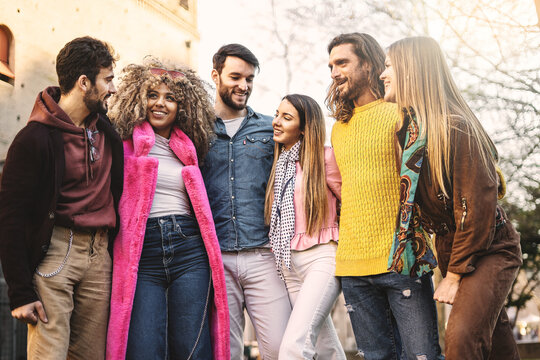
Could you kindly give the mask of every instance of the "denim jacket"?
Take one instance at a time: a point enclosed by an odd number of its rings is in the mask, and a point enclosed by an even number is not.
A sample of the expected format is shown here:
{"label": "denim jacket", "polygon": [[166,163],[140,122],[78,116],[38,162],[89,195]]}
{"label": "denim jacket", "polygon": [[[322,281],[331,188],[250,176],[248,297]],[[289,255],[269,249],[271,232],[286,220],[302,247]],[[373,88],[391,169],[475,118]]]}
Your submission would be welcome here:
{"label": "denim jacket", "polygon": [[215,224],[221,251],[235,251],[264,246],[268,241],[268,234],[269,228],[264,223],[264,212],[265,192],[273,161],[273,153],[274,147],[272,121],[271,117],[255,113],[251,108],[247,107],[247,115],[237,132],[232,138],[228,136],[223,121],[218,117],[216,121],[216,138],[211,141],[209,152],[201,168]]}

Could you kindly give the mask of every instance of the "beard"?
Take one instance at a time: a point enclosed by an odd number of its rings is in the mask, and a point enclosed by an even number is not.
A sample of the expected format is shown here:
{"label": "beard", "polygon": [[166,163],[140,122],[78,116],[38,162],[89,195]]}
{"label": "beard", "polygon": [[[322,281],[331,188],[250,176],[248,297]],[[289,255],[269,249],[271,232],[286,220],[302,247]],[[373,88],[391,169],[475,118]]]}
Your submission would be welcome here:
{"label": "beard", "polygon": [[108,110],[108,105],[104,100],[100,100],[98,95],[98,91],[96,87],[92,85],[92,88],[84,95],[83,100],[84,103],[90,112],[91,113],[95,113],[106,114]]}
{"label": "beard", "polygon": [[[366,90],[369,91],[370,86],[369,79],[369,75],[367,71],[363,70],[357,70],[348,77],[346,79],[343,83],[339,84],[338,85],[335,81],[333,86],[335,89],[338,98],[343,101],[353,101],[359,98]],[[338,86],[342,84],[346,84],[346,88],[340,91]]]}
{"label": "beard", "polygon": [[232,99],[232,95],[235,89],[231,89],[226,87],[221,87],[218,89],[218,93],[224,104],[233,109],[238,111],[243,110],[246,108],[247,104],[247,99],[248,101],[250,94],[249,89],[246,93],[246,99],[242,103],[236,102]]}

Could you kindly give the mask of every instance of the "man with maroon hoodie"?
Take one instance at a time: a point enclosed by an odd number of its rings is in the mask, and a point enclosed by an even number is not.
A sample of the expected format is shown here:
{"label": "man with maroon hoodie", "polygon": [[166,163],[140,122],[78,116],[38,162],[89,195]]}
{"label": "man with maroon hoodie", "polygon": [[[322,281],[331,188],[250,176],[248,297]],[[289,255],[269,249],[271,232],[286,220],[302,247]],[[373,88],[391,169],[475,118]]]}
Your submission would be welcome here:
{"label": "man with maroon hoodie", "polygon": [[111,259],[108,252],[109,238],[113,240],[118,228],[118,205],[123,185],[123,152],[121,140],[106,116],[108,99],[116,90],[112,81],[115,60],[112,49],[104,42],[88,37],[81,37],[68,42],[57,56],[56,65],[59,87],[48,87],[38,95],[27,125],[18,133],[10,147],[5,164],[0,191],[0,256],[7,285],[12,316],[28,324],[28,359],[104,359],[106,330],[108,316],[111,278]]}

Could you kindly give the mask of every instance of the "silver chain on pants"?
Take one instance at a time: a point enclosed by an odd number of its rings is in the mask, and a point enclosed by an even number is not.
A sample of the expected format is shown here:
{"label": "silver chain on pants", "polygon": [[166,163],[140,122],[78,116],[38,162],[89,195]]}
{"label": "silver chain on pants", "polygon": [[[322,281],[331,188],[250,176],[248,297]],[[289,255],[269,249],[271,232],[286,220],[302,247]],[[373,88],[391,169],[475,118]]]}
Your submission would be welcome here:
{"label": "silver chain on pants", "polygon": [[73,233],[72,229],[70,229],[70,233],[68,249],[66,255],[63,260],[62,262],[56,270],[50,273],[46,274],[42,273],[36,268],[35,272],[39,275],[45,278],[49,278],[54,276],[56,275],[62,270],[66,263],[70,253],[70,251],[72,247],[73,237]]}

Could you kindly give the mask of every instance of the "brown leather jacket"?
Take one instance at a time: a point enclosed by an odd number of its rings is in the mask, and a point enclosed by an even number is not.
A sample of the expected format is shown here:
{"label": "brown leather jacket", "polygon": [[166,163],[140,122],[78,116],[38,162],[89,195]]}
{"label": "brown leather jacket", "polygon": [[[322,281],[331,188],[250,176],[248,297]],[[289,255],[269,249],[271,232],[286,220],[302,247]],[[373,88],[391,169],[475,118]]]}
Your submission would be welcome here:
{"label": "brown leather jacket", "polygon": [[[422,166],[415,201],[420,207],[423,226],[427,231],[436,235],[437,260],[444,276],[447,271],[464,274],[474,271],[476,261],[480,257],[495,253],[505,253],[510,265],[522,265],[519,235],[508,220],[504,212],[497,202],[498,185],[496,171],[493,166],[485,167],[481,165],[479,149],[475,141],[471,136],[466,124],[461,120],[456,120],[451,131],[451,170],[450,183],[446,185],[448,196],[447,198],[431,178],[429,168],[429,155],[427,151]],[[397,137],[402,145],[405,131],[399,131]],[[406,129],[407,123],[401,128]]]}

